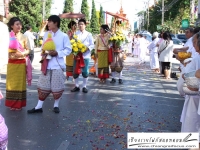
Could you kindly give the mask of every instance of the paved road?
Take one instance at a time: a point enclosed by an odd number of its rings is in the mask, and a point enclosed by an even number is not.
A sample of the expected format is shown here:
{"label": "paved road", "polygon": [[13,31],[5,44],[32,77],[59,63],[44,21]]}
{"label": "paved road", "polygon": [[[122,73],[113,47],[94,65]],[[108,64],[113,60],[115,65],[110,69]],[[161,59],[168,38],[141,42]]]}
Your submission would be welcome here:
{"label": "paved road", "polygon": [[[33,85],[28,88],[28,95],[27,106],[21,111],[11,111],[2,104],[1,107],[1,113],[5,118],[9,131],[9,142],[8,149],[11,150],[93,150],[103,149],[114,150],[126,149],[126,138],[127,132],[180,132],[180,116],[183,105],[184,99],[179,96],[176,87],[176,80],[171,80],[167,81],[163,79],[159,75],[153,74],[149,67],[148,62],[139,66],[137,58],[127,57],[123,74],[124,78],[124,85],[106,83],[103,85],[98,83],[98,79],[92,76],[90,77],[88,87],[90,92],[84,95],[82,92],[76,93],[71,93],[70,91],[73,87],[73,81],[66,81],[66,89],[62,97],[60,104],[60,114],[55,114],[52,110],[54,101],[52,95],[45,101],[42,114],[27,114],[26,111],[36,105],[38,99],[37,95],[36,84],[40,73],[39,69],[40,67],[38,63],[40,58],[38,53],[36,53],[36,57],[33,64],[35,69],[33,72]],[[3,83],[0,84],[4,92],[5,90],[5,75],[2,75]]]}

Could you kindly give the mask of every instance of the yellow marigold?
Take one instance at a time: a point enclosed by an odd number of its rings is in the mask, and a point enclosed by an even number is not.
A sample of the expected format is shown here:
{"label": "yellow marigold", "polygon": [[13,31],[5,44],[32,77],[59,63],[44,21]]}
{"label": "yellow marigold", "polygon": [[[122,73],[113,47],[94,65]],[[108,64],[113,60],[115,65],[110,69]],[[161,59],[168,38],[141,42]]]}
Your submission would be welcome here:
{"label": "yellow marigold", "polygon": [[77,35],[73,35],[73,38],[77,39],[78,38]]}
{"label": "yellow marigold", "polygon": [[113,37],[111,37],[110,40],[111,42],[113,39]]}
{"label": "yellow marigold", "polygon": [[76,52],[78,52],[78,48],[77,47],[73,47],[73,51]]}
{"label": "yellow marigold", "polygon": [[78,42],[77,46],[80,50],[83,46],[83,44],[79,43]]}
{"label": "yellow marigold", "polygon": [[116,35],[115,37],[113,37],[114,40],[118,40],[117,39]]}
{"label": "yellow marigold", "polygon": [[79,43],[81,43],[81,41],[79,40],[76,41]]}
{"label": "yellow marigold", "polygon": [[71,46],[76,47],[77,47],[77,43],[75,43]]}
{"label": "yellow marigold", "polygon": [[71,40],[70,41],[71,44],[75,43],[75,40],[73,39]]}

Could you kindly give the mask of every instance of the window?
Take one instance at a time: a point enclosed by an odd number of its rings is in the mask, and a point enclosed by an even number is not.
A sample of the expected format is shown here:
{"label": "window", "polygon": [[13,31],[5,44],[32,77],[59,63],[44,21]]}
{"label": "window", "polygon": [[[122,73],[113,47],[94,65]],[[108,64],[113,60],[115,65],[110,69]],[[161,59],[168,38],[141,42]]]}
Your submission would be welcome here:
{"label": "window", "polygon": [[182,35],[177,35],[177,38],[180,39],[184,39],[185,41],[186,37],[183,33]]}

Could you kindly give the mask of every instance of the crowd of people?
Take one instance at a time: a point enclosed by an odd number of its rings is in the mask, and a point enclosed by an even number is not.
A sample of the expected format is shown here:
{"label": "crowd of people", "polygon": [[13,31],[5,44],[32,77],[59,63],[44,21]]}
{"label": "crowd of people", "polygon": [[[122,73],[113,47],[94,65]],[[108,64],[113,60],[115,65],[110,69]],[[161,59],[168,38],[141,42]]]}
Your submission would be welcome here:
{"label": "crowd of people", "polygon": [[[78,23],[72,20],[68,25],[69,30],[66,34],[60,30],[60,19],[57,15],[53,15],[48,18],[46,30],[43,40],[44,42],[49,40],[49,34],[52,34],[52,39],[55,44],[56,48],[49,51],[48,54],[44,53],[41,53],[42,58],[41,63],[41,74],[38,80],[37,86],[38,92],[38,101],[35,107],[27,111],[30,114],[43,112],[42,105],[51,92],[55,101],[54,102],[53,110],[56,114],[60,112],[59,105],[60,100],[65,88],[65,82],[66,78],[72,77],[75,85],[71,92],[79,92],[81,88],[79,82],[79,76],[81,73],[83,78],[82,91],[84,93],[88,93],[87,85],[89,73],[89,64],[92,50],[95,49],[95,56],[97,59],[98,77],[100,83],[105,83],[108,78],[110,78],[110,69],[112,78],[110,82],[111,84],[116,83],[117,75],[119,84],[123,84],[122,75],[124,64],[124,59],[125,49],[123,45],[117,47],[109,42],[110,36],[110,30],[108,25],[101,25],[100,29],[100,33],[94,41],[92,34],[86,30],[86,19],[79,19]],[[141,34],[137,34],[132,37],[129,33],[127,37],[128,40],[126,53],[134,57],[138,57],[140,64],[145,63],[145,59],[147,52],[150,56],[150,68],[156,73],[163,74],[165,79],[170,79],[171,75],[172,61],[173,57],[180,61],[180,68],[181,75],[177,83],[177,88],[181,96],[185,97],[185,101],[181,117],[182,126],[181,129],[182,132],[199,132],[200,126],[200,111],[199,94],[191,95],[184,92],[183,88],[185,80],[184,74],[194,71],[196,72],[196,77],[200,79],[200,35],[199,28],[188,28],[185,32],[186,36],[188,39],[183,48],[173,48],[173,42],[169,31],[159,33],[154,31],[152,38],[152,42],[150,42]],[[7,27],[4,23],[0,22],[1,32],[4,36],[0,37],[2,52],[0,56],[0,69],[7,64],[6,87],[5,105],[12,110],[20,110],[26,106],[26,84],[31,85],[32,77],[32,63],[34,56],[34,37],[31,31],[31,26],[27,26],[27,30],[24,34],[21,33],[22,27],[22,23],[20,19],[16,17],[10,19]],[[72,53],[73,46],[70,41],[75,36],[88,48],[83,54],[76,56]],[[4,137],[0,142],[0,149],[6,149],[7,141],[7,135],[8,131],[3,118],[0,114],[0,128],[4,129],[4,133],[0,131],[0,137]],[[183,60],[179,58],[179,52],[186,52],[191,54],[191,58]],[[188,90],[194,91],[198,91],[198,89],[193,89],[188,87]],[[0,91],[0,99],[4,98]],[[46,59],[49,54],[52,59]]]}

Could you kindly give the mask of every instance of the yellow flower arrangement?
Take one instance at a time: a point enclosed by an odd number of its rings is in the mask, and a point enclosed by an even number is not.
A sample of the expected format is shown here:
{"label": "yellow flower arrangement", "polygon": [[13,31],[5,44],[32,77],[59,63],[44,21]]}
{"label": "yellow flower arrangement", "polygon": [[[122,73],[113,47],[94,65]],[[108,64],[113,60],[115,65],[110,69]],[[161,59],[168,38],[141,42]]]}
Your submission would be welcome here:
{"label": "yellow flower arrangement", "polygon": [[126,38],[124,34],[121,32],[118,31],[110,37],[109,42],[110,43],[114,43],[118,45],[116,46],[120,46],[124,41],[125,43]]}
{"label": "yellow flower arrangement", "polygon": [[73,35],[72,41],[71,39],[70,42],[72,46],[72,52],[75,56],[79,53],[83,53],[87,51],[87,47],[82,43],[81,42],[81,41],[76,38],[78,38],[77,35]]}

